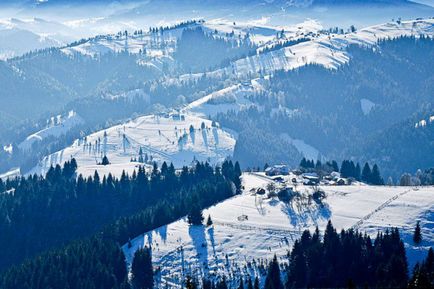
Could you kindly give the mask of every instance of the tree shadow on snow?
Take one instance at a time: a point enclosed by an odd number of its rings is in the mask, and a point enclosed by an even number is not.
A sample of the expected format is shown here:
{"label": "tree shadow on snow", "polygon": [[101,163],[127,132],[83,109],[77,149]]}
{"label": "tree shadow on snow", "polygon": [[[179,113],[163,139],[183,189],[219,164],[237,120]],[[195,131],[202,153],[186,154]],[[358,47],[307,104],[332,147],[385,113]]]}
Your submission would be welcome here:
{"label": "tree shadow on snow", "polygon": [[282,206],[282,211],[286,214],[289,220],[291,225],[295,227],[304,227],[309,224],[313,224],[317,225],[319,221],[324,220],[329,220],[331,216],[331,211],[329,205],[325,203],[317,204],[313,206],[306,206],[302,207],[298,206],[294,207],[292,203]]}
{"label": "tree shadow on snow", "polygon": [[208,148],[208,143],[206,130],[204,129],[202,129],[202,133],[203,141],[205,147]]}
{"label": "tree shadow on snow", "polygon": [[190,136],[193,146],[195,143],[195,130],[191,130],[193,131],[190,131]]}
{"label": "tree shadow on snow", "polygon": [[219,138],[217,128],[214,127],[212,130],[213,135],[216,147],[217,146],[219,145]]}
{"label": "tree shadow on snow", "polygon": [[214,229],[213,227],[212,227],[207,230],[207,231],[210,241],[212,247],[213,253],[214,258],[217,258],[215,247]]}
{"label": "tree shadow on snow", "polygon": [[163,242],[166,243],[167,237],[167,225],[165,225],[161,227],[157,229],[156,228],[156,233],[160,236]]}
{"label": "tree shadow on snow", "polygon": [[203,268],[203,270],[207,270],[208,266],[208,254],[207,243],[205,233],[205,226],[203,225],[192,225],[190,226],[189,227],[189,234],[191,238],[196,251],[196,257],[200,265],[199,268]]}

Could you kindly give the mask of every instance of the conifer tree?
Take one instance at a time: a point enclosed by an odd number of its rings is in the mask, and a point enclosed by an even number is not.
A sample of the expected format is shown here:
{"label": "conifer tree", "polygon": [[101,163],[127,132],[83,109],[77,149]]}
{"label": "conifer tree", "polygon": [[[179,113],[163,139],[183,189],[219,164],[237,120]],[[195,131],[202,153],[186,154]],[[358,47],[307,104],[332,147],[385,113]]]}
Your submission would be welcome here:
{"label": "conifer tree", "polygon": [[364,166],[362,171],[361,180],[366,183],[371,183],[371,169],[368,163],[366,162]]}
{"label": "conifer tree", "polygon": [[264,289],[283,289],[283,285],[280,278],[280,270],[276,255],[274,255],[274,257],[268,268],[268,271],[265,282]]}
{"label": "conifer tree", "polygon": [[106,155],[104,155],[104,157],[102,159],[101,165],[105,165],[103,166],[108,165],[110,164],[110,163]]}
{"label": "conifer tree", "polygon": [[206,227],[207,225],[208,227],[213,225],[213,222],[210,215],[209,215],[206,223]]}
{"label": "conifer tree", "polygon": [[253,289],[253,285],[252,280],[250,277],[247,279],[247,289]]}
{"label": "conifer tree", "polygon": [[244,283],[242,278],[240,278],[240,282],[238,288],[239,289],[244,289]]}
{"label": "conifer tree", "polygon": [[258,276],[255,277],[254,285],[254,289],[260,289],[259,280]]}
{"label": "conifer tree", "polygon": [[371,174],[371,178],[370,183],[374,184],[375,185],[383,185],[384,183],[384,182],[380,174],[379,168],[378,168],[377,164],[374,164]]}
{"label": "conifer tree", "polygon": [[191,225],[202,225],[203,219],[204,219],[203,216],[202,212],[198,206],[197,205],[193,205],[188,215],[188,223]]}
{"label": "conifer tree", "polygon": [[420,225],[420,221],[417,221],[417,222],[413,236],[413,240],[415,244],[420,244],[422,240],[421,230]]}
{"label": "conifer tree", "polygon": [[152,261],[151,256],[151,250],[148,246],[140,249],[135,252],[133,260],[131,269],[132,275],[132,283],[135,289],[152,289],[154,284],[153,275]]}
{"label": "conifer tree", "polygon": [[333,171],[338,172],[339,172],[339,168],[337,163],[334,159],[332,162],[332,167]]}

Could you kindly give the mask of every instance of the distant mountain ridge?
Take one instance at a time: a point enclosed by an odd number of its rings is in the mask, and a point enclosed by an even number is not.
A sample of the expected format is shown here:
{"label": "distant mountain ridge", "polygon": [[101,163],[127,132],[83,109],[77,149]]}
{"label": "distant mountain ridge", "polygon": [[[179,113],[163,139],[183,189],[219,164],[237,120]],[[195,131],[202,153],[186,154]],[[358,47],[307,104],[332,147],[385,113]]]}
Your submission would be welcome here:
{"label": "distant mountain ridge", "polygon": [[[323,5],[337,5],[370,4],[385,4],[389,5],[402,4],[416,4],[415,2],[407,0],[329,0],[255,0],[251,1],[247,0],[223,1],[213,0],[190,0],[172,1],[162,1],[166,3],[169,2],[177,3],[182,5],[186,4],[199,5],[229,5],[248,5],[262,3],[260,4],[277,5],[290,5],[300,6]],[[0,5],[8,5],[12,4],[17,5],[56,5],[92,4],[110,4],[114,3],[118,4],[127,3],[146,3],[146,1],[138,0],[112,0],[108,1],[104,0],[76,0],[72,1],[66,0],[25,0],[21,1],[5,0]],[[160,0],[150,2],[159,2]]]}

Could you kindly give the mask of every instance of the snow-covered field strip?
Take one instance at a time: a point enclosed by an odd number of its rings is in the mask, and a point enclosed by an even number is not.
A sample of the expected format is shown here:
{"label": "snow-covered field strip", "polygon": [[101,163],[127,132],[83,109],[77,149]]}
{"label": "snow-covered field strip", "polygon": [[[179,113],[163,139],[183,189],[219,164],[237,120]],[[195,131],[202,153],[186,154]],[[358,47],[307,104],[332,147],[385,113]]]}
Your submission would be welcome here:
{"label": "snow-covered field strip", "polygon": [[[261,174],[244,173],[243,177],[244,193],[204,210],[204,218],[210,215],[213,221],[213,227],[197,226],[189,226],[185,218],[137,237],[131,241],[131,249],[126,244],[123,248],[129,264],[136,249],[145,245],[152,245],[154,265],[160,268],[162,282],[177,283],[182,277],[182,272],[192,274],[227,274],[242,267],[249,261],[271,258],[275,253],[281,260],[285,256],[295,240],[299,237],[304,229],[314,230],[315,226],[323,230],[330,219],[338,230],[352,227],[375,237],[378,230],[382,230],[395,226],[399,228],[405,243],[411,264],[422,257],[428,246],[434,246],[434,187],[422,187],[418,188],[400,187],[370,186],[360,184],[349,186],[321,186],[327,196],[322,205],[303,203],[284,204],[276,198],[263,199],[251,193],[251,189],[267,186],[271,179]],[[415,246],[410,239],[417,220],[421,221],[424,240],[420,246]],[[312,187],[299,185],[296,190],[304,195],[311,193]],[[246,216],[241,222],[240,216]]]}

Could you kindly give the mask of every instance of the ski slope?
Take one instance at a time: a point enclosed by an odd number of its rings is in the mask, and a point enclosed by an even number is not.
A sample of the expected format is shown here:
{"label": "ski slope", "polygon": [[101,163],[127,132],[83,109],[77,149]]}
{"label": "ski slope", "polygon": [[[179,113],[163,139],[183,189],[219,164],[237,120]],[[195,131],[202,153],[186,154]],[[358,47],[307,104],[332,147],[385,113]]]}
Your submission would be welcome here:
{"label": "ski slope", "polygon": [[[74,157],[78,164],[78,174],[92,175],[96,169],[101,174],[111,173],[119,177],[123,170],[130,173],[142,164],[132,160],[138,160],[141,148],[144,159],[146,154],[150,164],[155,161],[160,164],[164,161],[173,163],[177,168],[191,164],[194,160],[207,161],[213,164],[221,162],[228,156],[232,155],[236,140],[227,132],[218,127],[212,127],[212,121],[187,114],[174,113],[169,114],[151,115],[140,117],[123,124],[114,126],[97,132],[75,141],[73,145],[44,158],[31,173],[45,174],[51,165],[61,164]],[[108,158],[111,164],[104,166],[99,164],[105,154]]]}
{"label": "ski slope", "polygon": [[[394,226],[399,227],[407,249],[410,264],[423,257],[428,247],[434,245],[434,187],[422,187],[418,188],[406,187],[369,186],[362,184],[347,186],[321,186],[327,196],[322,205],[313,202],[309,203],[306,197],[313,190],[300,184],[296,189],[304,197],[288,205],[275,198],[260,198],[252,193],[255,188],[267,186],[272,180],[264,175],[245,173],[243,177],[244,193],[211,207],[203,212],[205,219],[210,215],[214,223],[213,227],[197,226],[189,226],[185,218],[139,236],[131,241],[131,248],[126,243],[122,248],[130,265],[136,249],[145,245],[152,245],[154,266],[161,268],[161,275],[158,279],[164,287],[166,281],[170,285],[177,285],[186,273],[195,276],[206,274],[213,274],[230,276],[231,272],[241,269],[247,262],[266,258],[271,259],[275,253],[282,261],[295,240],[299,237],[304,229],[314,230],[316,225],[323,231],[329,218],[338,230],[351,227],[367,233],[374,237],[378,231]],[[421,220],[424,242],[416,248],[411,238],[417,220]],[[248,216],[243,221],[242,216]]]}

